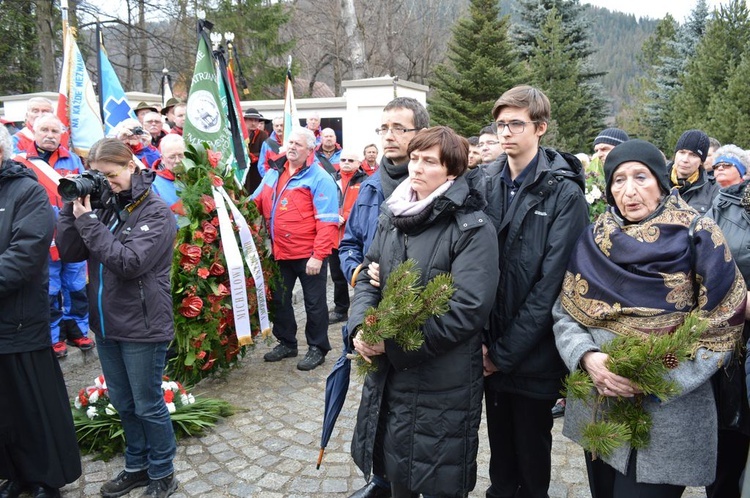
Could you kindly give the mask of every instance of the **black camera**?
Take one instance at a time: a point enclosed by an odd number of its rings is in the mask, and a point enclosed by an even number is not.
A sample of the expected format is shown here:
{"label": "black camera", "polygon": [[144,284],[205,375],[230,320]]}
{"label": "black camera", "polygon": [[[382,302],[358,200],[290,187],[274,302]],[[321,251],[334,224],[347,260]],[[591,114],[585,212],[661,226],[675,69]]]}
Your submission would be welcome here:
{"label": "black camera", "polygon": [[90,195],[90,201],[92,209],[103,209],[108,205],[112,197],[112,193],[109,183],[103,173],[95,170],[87,170],[83,174],[61,178],[58,187],[58,193],[64,201],[69,202]]}
{"label": "black camera", "polygon": [[145,133],[142,127],[134,127],[131,131],[133,135],[139,136],[145,134]]}

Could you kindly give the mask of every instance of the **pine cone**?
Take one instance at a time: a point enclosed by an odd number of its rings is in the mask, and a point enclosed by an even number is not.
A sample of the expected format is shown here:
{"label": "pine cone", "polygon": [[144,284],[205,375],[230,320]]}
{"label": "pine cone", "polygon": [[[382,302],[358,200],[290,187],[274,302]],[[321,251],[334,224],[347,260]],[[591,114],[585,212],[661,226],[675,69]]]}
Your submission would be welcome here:
{"label": "pine cone", "polygon": [[679,365],[679,361],[676,356],[672,353],[667,353],[663,358],[663,363],[666,368],[671,370],[677,368]]}
{"label": "pine cone", "polygon": [[364,322],[366,326],[371,327],[375,326],[377,322],[377,317],[374,315],[369,315],[365,317]]}

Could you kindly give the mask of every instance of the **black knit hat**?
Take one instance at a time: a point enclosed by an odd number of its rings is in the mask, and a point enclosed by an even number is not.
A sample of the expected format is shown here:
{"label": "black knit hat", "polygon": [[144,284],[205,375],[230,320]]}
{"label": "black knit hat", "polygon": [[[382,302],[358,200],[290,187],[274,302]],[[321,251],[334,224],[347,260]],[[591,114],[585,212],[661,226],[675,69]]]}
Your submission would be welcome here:
{"label": "black knit hat", "polygon": [[693,152],[701,158],[701,163],[705,162],[710,145],[708,135],[701,130],[693,129],[685,132],[681,135],[675,147],[675,153],[681,150],[687,150]]}
{"label": "black knit hat", "polygon": [[594,147],[599,144],[607,144],[617,146],[624,142],[629,140],[628,134],[624,131],[618,128],[607,128],[599,133],[599,135],[595,138],[594,143]]}
{"label": "black knit hat", "polygon": [[635,139],[625,142],[611,150],[606,158],[604,165],[604,171],[606,184],[605,191],[607,200],[610,205],[615,205],[614,199],[611,193],[611,182],[613,174],[618,166],[626,162],[635,161],[642,163],[653,173],[657,180],[662,191],[667,194],[670,192],[671,188],[666,162],[662,153],[657,147],[647,141]]}

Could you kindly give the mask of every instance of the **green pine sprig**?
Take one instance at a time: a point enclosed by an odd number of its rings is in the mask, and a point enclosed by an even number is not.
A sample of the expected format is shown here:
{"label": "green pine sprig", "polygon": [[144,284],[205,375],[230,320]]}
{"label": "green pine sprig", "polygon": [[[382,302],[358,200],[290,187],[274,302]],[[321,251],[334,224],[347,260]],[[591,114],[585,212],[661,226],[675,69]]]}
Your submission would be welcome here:
{"label": "green pine sprig", "polygon": [[[395,267],[389,276],[384,287],[382,298],[377,308],[371,307],[366,312],[362,327],[362,340],[370,344],[375,344],[383,340],[392,339],[405,351],[414,351],[420,348],[424,342],[422,327],[429,318],[442,315],[450,309],[449,301],[455,291],[452,275],[442,274],[435,277],[424,286],[419,285],[421,273],[415,260],[409,259]],[[357,372],[362,376],[377,370],[377,358],[371,364],[358,355],[356,361]]]}
{"label": "green pine sprig", "polygon": [[679,385],[668,377],[668,372],[684,361],[689,361],[699,338],[708,326],[708,321],[695,311],[687,315],[682,325],[671,334],[650,336],[646,339],[620,335],[602,347],[601,351],[609,356],[607,367],[611,372],[631,380],[643,393],[631,398],[613,398],[599,395],[590,376],[583,369],[572,372],[565,378],[563,395],[583,402],[591,408],[594,418],[582,430],[582,446],[595,457],[611,455],[613,451],[624,444],[628,444],[635,449],[646,447],[649,443],[652,424],[651,416],[643,409],[643,402],[646,396],[653,396],[663,401],[672,398],[680,393]]}

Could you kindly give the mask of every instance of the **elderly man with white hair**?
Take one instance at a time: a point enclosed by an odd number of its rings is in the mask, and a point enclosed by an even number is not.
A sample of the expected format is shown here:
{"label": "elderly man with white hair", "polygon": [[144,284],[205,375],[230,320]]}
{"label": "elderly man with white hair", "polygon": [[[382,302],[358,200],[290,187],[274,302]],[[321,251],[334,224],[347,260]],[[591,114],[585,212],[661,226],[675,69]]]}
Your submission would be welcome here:
{"label": "elderly man with white hair", "polygon": [[[88,300],[86,292],[86,262],[64,263],[60,261],[57,249],[53,244],[50,249],[49,276],[49,293],[51,336],[54,352],[59,357],[67,356],[67,344],[84,350],[93,349],[94,343],[88,336]],[[34,140],[16,158],[29,162],[39,175],[44,175],[49,166],[62,177],[82,173],[84,169],[81,159],[61,144],[61,138],[65,127],[56,115],[47,113],[36,118],[34,124]],[[51,199],[55,197],[55,192],[47,192]],[[59,206],[53,206],[56,214],[59,210]]]}
{"label": "elderly man with white hair", "polygon": [[33,126],[36,119],[43,114],[48,113],[54,113],[51,101],[42,97],[32,97],[27,103],[27,109],[25,117],[25,126],[12,137],[13,152],[19,153],[27,149],[34,140],[34,130]]}
{"label": "elderly man with white hair", "polygon": [[277,304],[273,332],[279,343],[275,348],[264,356],[265,361],[274,362],[297,356],[297,326],[292,305],[292,291],[298,278],[302,287],[307,318],[305,328],[308,350],[306,357],[297,364],[298,370],[312,370],[324,362],[325,356],[331,348],[328,338],[328,328],[326,296],[326,261],[336,243],[339,223],[338,189],[331,176],[316,163],[314,154],[315,138],[310,129],[294,128],[286,138],[286,155],[273,162],[252,197],[264,218],[271,237],[272,253],[279,267],[279,280],[274,287],[273,300]]}

